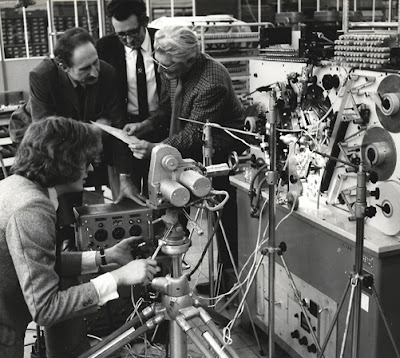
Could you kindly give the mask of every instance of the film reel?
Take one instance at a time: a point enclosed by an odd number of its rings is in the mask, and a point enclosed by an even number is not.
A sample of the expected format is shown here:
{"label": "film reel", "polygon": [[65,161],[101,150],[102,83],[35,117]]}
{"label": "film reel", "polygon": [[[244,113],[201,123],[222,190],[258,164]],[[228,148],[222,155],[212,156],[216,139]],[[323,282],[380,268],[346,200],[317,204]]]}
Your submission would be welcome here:
{"label": "film reel", "polygon": [[381,99],[381,106],[376,105],[376,112],[379,120],[383,127],[390,132],[395,133],[400,133],[400,76],[396,75],[388,75],[383,79],[378,88],[377,91],[378,94]]}
{"label": "film reel", "polygon": [[381,184],[377,187],[379,190],[379,199],[376,199],[374,204],[377,208],[377,212],[375,217],[373,218],[374,226],[376,227],[385,234],[392,236],[397,234],[400,230],[400,184],[394,181],[388,181]]}
{"label": "film reel", "polygon": [[396,147],[392,136],[384,129],[380,127],[370,127],[365,133],[362,144],[361,151],[363,161],[366,165],[367,169],[378,173],[378,181],[384,181],[389,179],[395,170],[397,159]]}

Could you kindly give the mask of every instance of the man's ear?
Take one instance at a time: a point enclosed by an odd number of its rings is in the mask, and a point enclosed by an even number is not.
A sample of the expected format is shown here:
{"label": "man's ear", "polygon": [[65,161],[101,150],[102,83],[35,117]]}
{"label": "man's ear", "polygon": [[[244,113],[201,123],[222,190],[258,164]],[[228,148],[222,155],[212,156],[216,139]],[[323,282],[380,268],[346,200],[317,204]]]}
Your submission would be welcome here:
{"label": "man's ear", "polygon": [[69,72],[69,67],[64,64],[66,63],[62,62],[64,61],[58,60],[58,66],[60,66],[65,72]]}

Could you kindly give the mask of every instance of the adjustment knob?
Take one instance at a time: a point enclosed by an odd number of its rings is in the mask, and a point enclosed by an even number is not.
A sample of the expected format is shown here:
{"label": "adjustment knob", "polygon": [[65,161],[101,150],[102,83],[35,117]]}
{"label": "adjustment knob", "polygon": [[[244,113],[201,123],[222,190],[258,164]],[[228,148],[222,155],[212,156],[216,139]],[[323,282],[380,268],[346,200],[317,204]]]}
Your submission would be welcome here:
{"label": "adjustment knob", "polygon": [[142,228],[138,225],[133,225],[129,230],[130,237],[131,236],[140,236],[142,233]]}
{"label": "adjustment knob", "polygon": [[378,200],[380,197],[380,189],[378,188],[374,189],[376,190],[370,191],[370,195],[374,197]]}
{"label": "adjustment knob", "polygon": [[311,344],[311,345],[307,347],[308,352],[312,353],[316,353],[317,352],[317,348],[316,348],[315,344]]}
{"label": "adjustment knob", "polygon": [[295,331],[291,332],[291,337],[295,339],[297,339],[301,336],[300,335],[298,330],[293,330]]}
{"label": "adjustment knob", "polygon": [[369,217],[370,218],[374,217],[375,216],[377,211],[375,207],[371,206],[370,206],[365,209],[365,216]]}
{"label": "adjustment knob", "polygon": [[303,336],[303,337],[299,339],[299,343],[300,345],[304,345],[307,346],[308,344],[308,340],[306,336]]}
{"label": "adjustment knob", "polygon": [[107,230],[103,229],[98,229],[100,230],[97,230],[94,236],[96,241],[102,242],[107,240],[108,236],[108,234]]}
{"label": "adjustment knob", "polygon": [[125,234],[125,229],[122,227],[115,227],[112,232],[112,237],[116,240],[122,240],[124,238]]}

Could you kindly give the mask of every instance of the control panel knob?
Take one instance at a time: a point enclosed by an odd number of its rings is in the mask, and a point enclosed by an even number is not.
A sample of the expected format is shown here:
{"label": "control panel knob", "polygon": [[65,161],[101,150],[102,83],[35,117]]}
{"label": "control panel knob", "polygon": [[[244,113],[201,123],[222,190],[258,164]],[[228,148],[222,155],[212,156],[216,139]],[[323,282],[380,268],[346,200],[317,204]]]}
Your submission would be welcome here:
{"label": "control panel knob", "polygon": [[291,337],[295,339],[297,339],[301,336],[300,335],[298,330],[293,330],[295,331],[291,332]]}
{"label": "control panel knob", "polygon": [[96,241],[102,242],[107,240],[108,236],[108,234],[107,230],[103,229],[100,229],[96,231],[94,236]]}
{"label": "control panel knob", "polygon": [[303,336],[303,337],[299,339],[299,341],[300,345],[304,345],[307,346],[308,344],[308,340],[306,336]]}
{"label": "control panel knob", "polygon": [[307,347],[308,352],[312,353],[316,353],[317,352],[317,348],[316,348],[315,344],[311,344],[311,345]]}
{"label": "control panel knob", "polygon": [[132,236],[139,236],[141,235],[143,230],[142,229],[139,225],[134,225],[130,227],[129,231],[129,235]]}
{"label": "control panel knob", "polygon": [[112,231],[112,237],[116,240],[122,240],[124,238],[125,234],[125,229],[122,227],[115,227]]}

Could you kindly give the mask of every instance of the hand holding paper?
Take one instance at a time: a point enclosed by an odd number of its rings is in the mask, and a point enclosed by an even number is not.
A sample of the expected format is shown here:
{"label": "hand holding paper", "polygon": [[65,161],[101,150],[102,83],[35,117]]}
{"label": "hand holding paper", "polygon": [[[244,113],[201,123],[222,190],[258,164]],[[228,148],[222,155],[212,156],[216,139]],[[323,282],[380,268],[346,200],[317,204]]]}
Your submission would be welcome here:
{"label": "hand holding paper", "polygon": [[98,127],[129,145],[138,143],[140,141],[137,137],[130,135],[129,135],[121,129],[116,128],[111,126],[96,122],[92,121],[91,122],[92,124]]}

